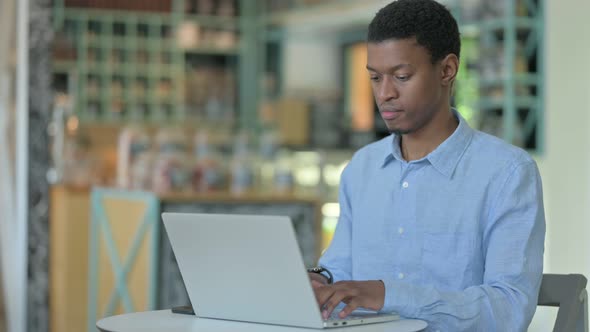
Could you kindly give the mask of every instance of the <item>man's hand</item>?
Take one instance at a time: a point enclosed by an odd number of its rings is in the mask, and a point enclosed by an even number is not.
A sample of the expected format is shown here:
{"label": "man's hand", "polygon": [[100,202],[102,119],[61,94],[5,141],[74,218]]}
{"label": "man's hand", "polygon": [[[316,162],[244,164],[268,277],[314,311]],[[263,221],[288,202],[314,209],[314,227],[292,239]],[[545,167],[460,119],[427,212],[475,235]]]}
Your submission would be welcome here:
{"label": "man's hand", "polygon": [[346,318],[351,312],[359,307],[377,311],[383,308],[385,295],[385,288],[383,282],[379,280],[372,280],[370,281],[341,281],[331,285],[323,285],[313,288],[319,305],[322,310],[322,315],[324,319],[328,318],[336,306],[342,301],[347,304],[339,314],[339,318]]}

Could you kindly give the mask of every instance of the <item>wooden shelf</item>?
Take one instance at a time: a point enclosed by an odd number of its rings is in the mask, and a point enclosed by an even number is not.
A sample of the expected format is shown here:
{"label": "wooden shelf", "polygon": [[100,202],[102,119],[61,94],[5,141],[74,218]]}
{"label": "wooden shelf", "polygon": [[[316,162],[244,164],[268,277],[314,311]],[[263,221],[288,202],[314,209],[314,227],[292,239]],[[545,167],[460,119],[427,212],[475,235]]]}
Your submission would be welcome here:
{"label": "wooden shelf", "polygon": [[158,196],[162,201],[169,202],[184,202],[188,201],[203,202],[224,202],[247,203],[258,203],[263,202],[276,203],[299,202],[310,203],[314,204],[320,201],[317,196],[296,194],[294,193],[274,193],[246,192],[242,194],[236,194],[225,191],[219,191],[217,192],[208,192],[204,193],[190,192],[180,192],[160,194]]}
{"label": "wooden shelf", "polygon": [[[263,193],[256,191],[251,191],[240,194],[237,194],[226,191],[196,192],[189,191],[171,192],[158,194],[158,198],[164,202],[208,202],[253,203],[277,203],[298,202],[315,204],[319,204],[321,200],[318,196],[309,194],[300,194],[291,192],[281,193]],[[92,189],[87,186],[59,185],[55,185],[53,190],[58,190],[79,193],[84,193],[88,192]]]}

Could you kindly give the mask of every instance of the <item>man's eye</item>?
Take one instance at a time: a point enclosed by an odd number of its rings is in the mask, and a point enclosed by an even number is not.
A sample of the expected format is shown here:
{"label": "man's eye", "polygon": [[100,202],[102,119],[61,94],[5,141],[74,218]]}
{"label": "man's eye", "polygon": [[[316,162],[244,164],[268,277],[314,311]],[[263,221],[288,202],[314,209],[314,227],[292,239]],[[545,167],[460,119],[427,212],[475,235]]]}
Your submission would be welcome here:
{"label": "man's eye", "polygon": [[407,75],[400,75],[396,76],[398,80],[403,81],[407,81],[409,78],[409,76]]}
{"label": "man's eye", "polygon": [[375,82],[379,80],[379,77],[377,76],[371,76],[370,79],[371,81],[375,81]]}

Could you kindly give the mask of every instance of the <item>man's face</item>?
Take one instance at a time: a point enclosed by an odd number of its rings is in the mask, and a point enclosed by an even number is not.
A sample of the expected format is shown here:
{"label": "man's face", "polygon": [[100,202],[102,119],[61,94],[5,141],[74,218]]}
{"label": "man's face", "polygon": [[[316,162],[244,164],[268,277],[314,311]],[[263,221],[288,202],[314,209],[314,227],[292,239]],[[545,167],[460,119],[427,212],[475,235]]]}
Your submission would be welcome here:
{"label": "man's face", "polygon": [[380,112],[390,132],[398,134],[410,134],[415,133],[428,126],[432,121],[445,100],[443,96],[445,92],[441,84],[440,63],[432,64],[430,55],[426,48],[421,46],[413,39],[388,40],[377,43],[369,42],[367,66],[371,79],[374,96]]}

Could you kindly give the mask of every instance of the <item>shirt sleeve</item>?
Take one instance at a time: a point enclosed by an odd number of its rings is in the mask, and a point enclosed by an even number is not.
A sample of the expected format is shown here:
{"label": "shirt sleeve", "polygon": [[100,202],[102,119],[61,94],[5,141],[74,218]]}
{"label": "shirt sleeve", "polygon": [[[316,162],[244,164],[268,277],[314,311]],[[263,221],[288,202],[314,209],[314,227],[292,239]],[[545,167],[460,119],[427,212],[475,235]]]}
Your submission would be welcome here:
{"label": "shirt sleeve", "polygon": [[328,269],[333,275],[334,282],[345,280],[351,280],[352,273],[351,252],[351,215],[350,193],[349,191],[350,183],[349,179],[350,163],[344,170],[341,177],[339,193],[340,214],[334,235],[330,244],[319,260],[319,265]]}
{"label": "shirt sleeve", "polygon": [[538,294],[542,277],[545,229],[545,222],[541,181],[538,170],[534,161],[516,165],[495,198],[483,235],[483,246],[485,261],[485,270],[483,284],[471,287],[461,291],[446,291],[426,285],[409,284],[396,279],[383,280],[386,290],[384,312],[396,311],[403,316],[426,320],[429,324],[429,331],[525,331],[530,323],[536,309]]}

